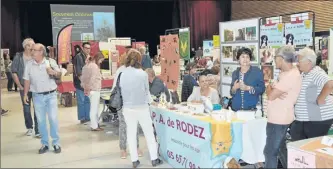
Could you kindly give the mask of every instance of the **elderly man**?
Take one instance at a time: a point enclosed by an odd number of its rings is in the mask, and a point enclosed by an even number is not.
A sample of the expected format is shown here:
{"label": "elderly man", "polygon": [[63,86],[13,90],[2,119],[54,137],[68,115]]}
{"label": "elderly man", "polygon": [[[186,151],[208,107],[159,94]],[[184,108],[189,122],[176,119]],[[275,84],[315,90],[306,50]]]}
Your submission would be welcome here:
{"label": "elderly man", "polygon": [[55,153],[61,153],[61,148],[59,144],[58,125],[57,113],[58,113],[57,95],[56,91],[57,87],[55,79],[61,77],[61,73],[59,68],[53,59],[46,58],[46,48],[41,44],[35,44],[32,49],[33,59],[26,64],[24,75],[23,77],[24,81],[24,103],[29,105],[29,99],[28,92],[31,91],[37,117],[41,134],[41,140],[42,146],[39,150],[39,154],[42,154],[49,150],[49,140],[48,129],[46,119],[46,115],[48,116],[50,127],[50,134],[53,140],[52,143]]}
{"label": "elderly man", "polygon": [[91,46],[89,42],[84,42],[82,45],[83,48],[81,52],[76,55],[73,60],[74,72],[74,85],[76,89],[77,104],[78,118],[79,119],[81,124],[88,124],[86,123],[90,121],[90,101],[89,97],[84,95],[84,89],[82,88],[80,78],[82,74],[82,70],[86,62],[86,61],[90,56]]}
{"label": "elderly man", "polygon": [[[24,40],[22,44],[24,49],[24,52],[18,53],[15,57],[12,63],[11,69],[13,78],[14,81],[19,88],[20,90],[21,101],[22,101],[24,117],[25,121],[25,125],[28,130],[26,133],[27,136],[31,136],[33,132],[33,123],[31,113],[31,108],[30,104],[24,104],[24,98],[23,100],[24,94],[24,83],[23,76],[26,64],[31,60],[32,60],[32,56],[31,51],[33,45],[35,44],[33,39],[29,38],[28,38]],[[40,137],[40,135],[38,129],[38,124],[36,115],[34,112],[35,131],[35,135],[36,137]],[[29,101],[30,100],[32,96],[30,92],[28,94]]]}
{"label": "elderly man", "polygon": [[265,168],[277,168],[278,152],[279,154],[280,145],[283,144],[289,125],[293,122],[294,118],[294,106],[301,89],[301,76],[298,69],[292,65],[295,60],[295,49],[291,46],[285,46],[280,48],[276,52],[275,58],[276,68],[281,70],[279,77],[277,82],[268,86],[266,90],[267,90],[268,101],[267,112],[268,121],[266,129],[267,138],[266,139],[266,144],[264,149],[265,161]]}
{"label": "elderly man", "polygon": [[296,103],[295,110],[296,119],[291,127],[291,137],[293,141],[305,139],[322,136],[326,135],[332,125],[333,121],[333,97],[329,95],[333,90],[333,80],[329,78],[325,71],[316,65],[317,54],[310,48],[305,48],[300,50],[298,54],[298,64],[299,68],[302,73],[302,79],[301,90],[300,94]]}
{"label": "elderly man", "polygon": [[158,97],[163,93],[165,93],[166,97],[166,101],[170,102],[170,94],[167,87],[166,86],[162,80],[155,76],[155,71],[151,68],[149,68],[144,71],[146,71],[148,75],[149,85],[150,94],[155,96]]}

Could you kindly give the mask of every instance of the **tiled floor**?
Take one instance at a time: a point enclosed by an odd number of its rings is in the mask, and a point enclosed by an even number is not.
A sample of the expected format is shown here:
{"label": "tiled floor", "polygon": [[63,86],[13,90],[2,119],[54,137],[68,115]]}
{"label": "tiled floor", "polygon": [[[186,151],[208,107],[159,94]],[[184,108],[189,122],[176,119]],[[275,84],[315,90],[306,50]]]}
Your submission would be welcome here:
{"label": "tiled floor", "polygon": [[[116,128],[107,127],[107,130],[103,132],[91,132],[88,126],[80,125],[77,119],[76,106],[69,108],[60,107],[58,117],[59,121],[61,145],[62,145],[62,154],[55,154],[51,151],[41,155],[37,154],[37,152],[40,147],[40,140],[36,138],[23,135],[26,132],[19,93],[9,93],[2,89],[1,100],[2,108],[10,110],[10,112],[5,116],[1,116],[1,168],[85,168],[109,168],[113,167],[118,168],[128,168],[132,166],[129,157],[125,160],[119,158],[120,152],[118,146],[119,144],[117,135],[112,133],[116,133]],[[144,157],[140,158],[141,164],[140,168],[144,168],[151,167],[151,164],[145,140],[142,135],[140,138],[140,146],[144,152]],[[158,167],[163,168],[169,168],[171,167],[166,163]],[[108,130],[113,132],[111,133],[106,133]]]}

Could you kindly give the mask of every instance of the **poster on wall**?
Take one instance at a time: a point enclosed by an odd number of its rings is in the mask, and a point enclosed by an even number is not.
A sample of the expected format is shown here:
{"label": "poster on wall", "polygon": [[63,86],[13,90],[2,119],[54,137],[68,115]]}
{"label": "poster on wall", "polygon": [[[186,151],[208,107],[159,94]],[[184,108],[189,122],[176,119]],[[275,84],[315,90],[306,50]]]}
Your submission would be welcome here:
{"label": "poster on wall", "polygon": [[185,60],[189,60],[190,58],[190,32],[189,28],[185,28],[183,29],[179,29],[179,41],[180,57]]}
{"label": "poster on wall", "polygon": [[260,48],[265,48],[271,46],[281,46],[282,43],[283,45],[284,35],[284,28],[283,23],[278,23],[280,24],[268,25],[262,25],[260,29]]}
{"label": "poster on wall", "polygon": [[165,36],[160,36],[161,54],[161,78],[167,85],[168,89],[173,89],[171,90],[177,91],[179,81],[180,77],[180,69],[179,62],[180,58],[179,49],[179,40],[178,35],[167,35]]}
{"label": "poster on wall", "polygon": [[312,46],[313,44],[313,33],[312,20],[305,20],[301,22],[291,23],[286,23],[285,26],[285,37],[284,41],[286,45],[303,45]]}
{"label": "poster on wall", "polygon": [[251,64],[258,63],[258,44],[256,43],[244,43],[242,44],[237,44],[223,45],[222,48],[221,54],[222,58],[222,62],[225,63],[236,63],[238,62],[237,58],[237,54],[238,50],[244,47],[251,49],[253,54],[253,60],[251,60]]}
{"label": "poster on wall", "polygon": [[57,55],[58,61],[59,66],[60,64],[69,63],[71,58],[71,37],[73,24],[68,24],[70,25],[67,25],[60,30],[57,39],[57,51],[58,57]]}
{"label": "poster on wall", "polygon": [[222,83],[231,84],[232,80],[232,73],[240,66],[237,64],[223,64],[222,67],[222,73],[223,77],[221,81]]}
{"label": "poster on wall", "polygon": [[204,40],[203,43],[203,54],[204,58],[206,56],[212,56],[212,50],[214,49],[213,42],[212,40]]}
{"label": "poster on wall", "polygon": [[260,54],[260,63],[263,65],[267,65],[267,64],[271,65],[273,63],[274,59],[275,52],[275,48],[267,48],[265,49],[260,49],[259,56]]}

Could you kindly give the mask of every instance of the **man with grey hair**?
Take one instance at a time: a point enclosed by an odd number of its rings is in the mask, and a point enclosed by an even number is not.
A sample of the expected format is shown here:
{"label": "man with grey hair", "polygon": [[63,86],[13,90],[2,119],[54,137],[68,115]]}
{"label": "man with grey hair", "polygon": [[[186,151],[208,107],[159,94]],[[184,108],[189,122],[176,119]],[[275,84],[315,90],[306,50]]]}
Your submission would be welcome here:
{"label": "man with grey hair", "polygon": [[42,154],[49,150],[49,138],[46,119],[46,115],[48,116],[50,127],[50,134],[53,140],[52,143],[55,153],[60,153],[61,149],[59,144],[58,123],[57,114],[58,114],[57,91],[56,93],[57,85],[54,79],[61,78],[61,72],[55,60],[47,58],[46,48],[41,44],[35,44],[32,49],[33,59],[26,64],[24,75],[23,77],[24,81],[24,103],[29,105],[29,99],[28,95],[29,91],[32,92],[32,96],[41,134],[41,140],[42,146],[39,150],[39,154]]}
{"label": "man with grey hair", "polygon": [[333,80],[329,78],[325,71],[316,65],[317,54],[310,48],[305,48],[300,50],[298,54],[298,65],[299,69],[302,73],[302,78],[301,91],[296,103],[295,110],[296,119],[291,127],[291,137],[293,141],[301,140],[316,137],[327,135],[328,132],[333,122],[333,97],[329,95],[333,90]]}
{"label": "man with grey hair", "polygon": [[[24,83],[23,76],[26,64],[28,62],[33,59],[32,58],[31,49],[35,43],[33,39],[29,38],[27,38],[23,41],[22,45],[24,49],[24,51],[16,54],[16,55],[13,60],[11,69],[13,78],[14,81],[19,88],[22,103],[25,122],[25,125],[28,130],[26,133],[27,136],[31,136],[33,132],[33,123],[31,113],[31,108],[30,104],[24,104],[24,98],[23,100],[24,94]],[[40,135],[38,129],[38,124],[36,115],[34,112],[34,121],[35,125],[34,127],[35,131],[35,135],[36,137],[40,137]],[[29,101],[30,100],[32,96],[30,91],[28,94]]]}
{"label": "man with grey hair", "polygon": [[160,78],[156,77],[155,72],[152,68],[149,68],[144,71],[146,71],[148,75],[149,85],[150,94],[159,98],[163,92],[164,94],[165,92],[166,100],[168,103],[170,100],[170,94],[168,89],[164,83]]}
{"label": "man with grey hair", "polygon": [[288,128],[294,119],[294,106],[296,102],[298,96],[300,92],[301,80],[300,72],[297,68],[292,65],[295,60],[295,49],[291,46],[283,46],[276,51],[275,60],[276,68],[282,70],[278,78],[278,81],[272,84],[268,85],[266,90],[268,98],[267,112],[268,122],[266,128],[266,136],[267,134],[265,149],[264,147],[265,163],[265,168],[277,168],[278,152],[279,154],[280,145],[283,144]]}

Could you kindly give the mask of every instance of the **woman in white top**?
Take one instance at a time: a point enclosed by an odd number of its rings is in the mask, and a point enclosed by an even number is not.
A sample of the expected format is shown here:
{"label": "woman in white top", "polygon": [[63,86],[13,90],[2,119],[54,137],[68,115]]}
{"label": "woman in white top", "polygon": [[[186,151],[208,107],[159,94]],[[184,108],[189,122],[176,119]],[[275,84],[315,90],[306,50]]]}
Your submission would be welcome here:
{"label": "woman in white top", "polygon": [[[126,123],[121,109],[118,113],[119,125],[119,145],[121,152],[121,159],[126,159],[127,157],[127,142]],[[117,69],[113,84],[112,90],[113,90],[117,83],[118,77],[120,73],[122,73],[125,68],[126,68],[125,64],[126,58],[127,60],[127,55],[124,55],[120,60],[120,64],[121,66]],[[136,136],[137,140],[138,156],[142,158],[143,154],[141,150],[139,148],[139,144],[138,131]]]}
{"label": "woman in white top", "polygon": [[190,102],[196,102],[198,103],[203,102],[202,98],[205,97],[209,99],[212,103],[213,104],[219,104],[220,100],[217,90],[209,86],[209,85],[208,81],[207,76],[202,75],[200,76],[199,77],[199,87],[194,87],[192,94],[190,96],[187,101]]}
{"label": "woman in white top", "polygon": [[131,49],[128,53],[125,63],[126,68],[122,72],[120,79],[120,85],[123,102],[123,113],[125,121],[127,125],[127,140],[130,154],[134,169],[141,163],[138,159],[137,146],[137,140],[136,136],[137,132],[137,126],[139,122],[146,138],[147,144],[152,162],[152,164],[154,167],[163,163],[163,161],[158,158],[157,145],[154,134],[153,123],[151,118],[149,105],[151,102],[151,98],[149,90],[148,77],[147,73],[141,69],[141,55],[136,49]]}

